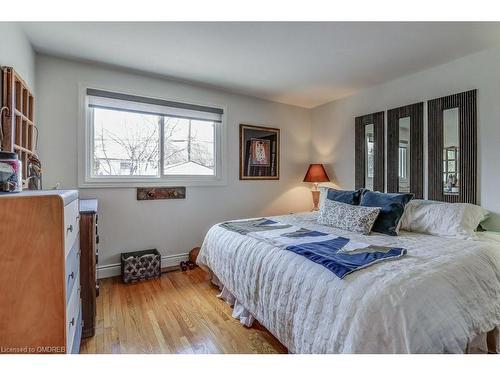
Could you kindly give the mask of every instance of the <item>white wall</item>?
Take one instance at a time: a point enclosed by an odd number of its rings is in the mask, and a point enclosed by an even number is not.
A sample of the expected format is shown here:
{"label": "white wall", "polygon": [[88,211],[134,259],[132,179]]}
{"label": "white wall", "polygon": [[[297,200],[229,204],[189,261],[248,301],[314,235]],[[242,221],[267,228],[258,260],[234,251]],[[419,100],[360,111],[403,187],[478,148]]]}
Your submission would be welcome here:
{"label": "white wall", "polygon": [[[354,188],[354,118],[357,116],[410,104],[464,91],[471,89],[478,89],[478,152],[480,204],[495,213],[486,224],[487,228],[500,230],[500,168],[500,47],[475,54],[399,79],[374,87],[352,96],[323,105],[312,110],[311,116],[312,126],[312,159],[316,162],[325,162],[328,166],[328,172],[338,186],[345,188]],[[427,129],[427,115],[425,111],[424,118],[424,125]]]}
{"label": "white wall", "polygon": [[[127,87],[132,92],[149,93],[152,97],[179,98],[191,102],[218,104],[227,107],[228,151],[227,186],[211,187],[188,187],[186,200],[137,201],[135,188],[80,189],[80,197],[98,197],[100,204],[100,265],[107,265],[119,262],[119,252],[137,249],[158,248],[163,255],[183,254],[201,243],[206,232],[210,226],[222,220],[263,215],[280,214],[311,209],[312,202],[308,185],[301,182],[309,162],[310,142],[310,112],[304,109],[180,83],[91,64],[75,62],[46,56],[38,56],[36,65],[37,87],[37,116],[40,129],[39,149],[44,171],[43,180],[44,188],[50,188],[59,182],[62,188],[77,188],[77,133],[78,111],[78,82],[97,84],[101,87]],[[264,125],[281,128],[281,177],[279,181],[239,181],[239,123]]]}
{"label": "white wall", "polygon": [[[497,66],[500,59],[500,48],[479,53],[375,87],[355,95],[309,110],[270,102],[108,67],[39,55],[36,60],[37,118],[40,129],[39,149],[44,169],[44,188],[50,188],[59,182],[62,188],[77,188],[77,156],[78,82],[92,83],[104,87],[128,87],[131,92],[149,93],[153,97],[178,98],[193,102],[219,104],[227,107],[228,143],[227,185],[219,187],[187,187],[187,200],[172,200],[137,202],[133,188],[89,189],[80,190],[81,197],[97,197],[100,202],[100,265],[116,264],[122,251],[155,247],[164,255],[184,254],[191,248],[200,244],[205,233],[212,224],[227,219],[285,213],[311,209],[311,199],[307,184],[300,183],[309,162],[324,162],[335,185],[345,188],[354,187],[354,117],[476,88],[478,92],[480,198],[481,204],[495,213],[487,227],[500,230],[500,202],[496,190],[500,183],[500,175],[497,164],[500,159],[500,104],[500,79]],[[243,182],[238,180],[238,123],[259,124],[282,128],[281,179],[277,181],[251,181]],[[5,56],[5,51],[0,50],[0,57]]]}
{"label": "white wall", "polygon": [[0,22],[0,34],[1,38],[0,47],[0,66],[12,66],[29,86],[31,90],[35,90],[35,54],[28,40],[17,23],[4,22]]}

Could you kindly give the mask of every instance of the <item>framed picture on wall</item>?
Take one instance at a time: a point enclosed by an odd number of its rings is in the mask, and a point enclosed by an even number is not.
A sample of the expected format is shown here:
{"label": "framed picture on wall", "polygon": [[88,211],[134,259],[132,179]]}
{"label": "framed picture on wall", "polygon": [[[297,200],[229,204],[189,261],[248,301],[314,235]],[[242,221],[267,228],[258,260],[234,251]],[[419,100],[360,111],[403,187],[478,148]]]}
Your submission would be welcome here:
{"label": "framed picture on wall", "polygon": [[240,124],[240,180],[275,180],[279,179],[280,143],[280,130],[276,128]]}

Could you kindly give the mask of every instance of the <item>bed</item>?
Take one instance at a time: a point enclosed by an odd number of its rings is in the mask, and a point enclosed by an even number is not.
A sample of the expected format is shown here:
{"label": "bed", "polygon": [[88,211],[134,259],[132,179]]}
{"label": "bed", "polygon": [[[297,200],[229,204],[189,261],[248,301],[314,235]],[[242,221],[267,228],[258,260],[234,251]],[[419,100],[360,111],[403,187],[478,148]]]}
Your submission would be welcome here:
{"label": "bed", "polygon": [[[407,249],[407,255],[400,259],[385,261],[360,270],[341,279],[322,266],[294,253],[228,230],[216,225],[211,228],[205,238],[196,263],[211,273],[212,279],[222,290],[221,296],[234,305],[234,316],[249,326],[256,319],[287,347],[291,353],[462,353],[484,348],[487,332],[490,341],[500,325],[500,242],[495,236],[479,234],[479,240],[461,240],[401,231],[398,237],[375,234],[366,236],[317,224],[317,212],[272,217],[277,221],[346,237],[353,240],[381,246],[399,246]],[[498,334],[494,344],[498,350]]]}

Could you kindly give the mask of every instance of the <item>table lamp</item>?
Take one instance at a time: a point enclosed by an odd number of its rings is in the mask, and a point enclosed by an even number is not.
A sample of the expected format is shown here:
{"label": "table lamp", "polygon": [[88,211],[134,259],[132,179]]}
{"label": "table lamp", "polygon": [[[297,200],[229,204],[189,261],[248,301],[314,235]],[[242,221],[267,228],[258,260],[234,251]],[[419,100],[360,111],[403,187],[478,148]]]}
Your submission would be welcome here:
{"label": "table lamp", "polygon": [[312,191],[313,202],[314,208],[313,206],[313,211],[319,210],[318,203],[319,205],[319,197],[320,193],[318,189],[318,184],[321,182],[329,182],[330,180],[322,164],[310,164],[310,165],[304,178],[303,182],[311,182],[315,184]]}

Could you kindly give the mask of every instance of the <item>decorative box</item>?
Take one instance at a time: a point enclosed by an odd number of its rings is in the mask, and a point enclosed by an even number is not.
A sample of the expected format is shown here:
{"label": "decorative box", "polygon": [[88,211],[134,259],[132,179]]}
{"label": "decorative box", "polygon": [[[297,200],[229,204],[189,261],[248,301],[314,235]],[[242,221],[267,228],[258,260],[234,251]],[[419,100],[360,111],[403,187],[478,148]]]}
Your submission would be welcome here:
{"label": "decorative box", "polygon": [[139,251],[129,252],[121,254],[121,272],[123,283],[134,283],[140,281],[161,277],[161,256],[157,249],[150,249]]}

